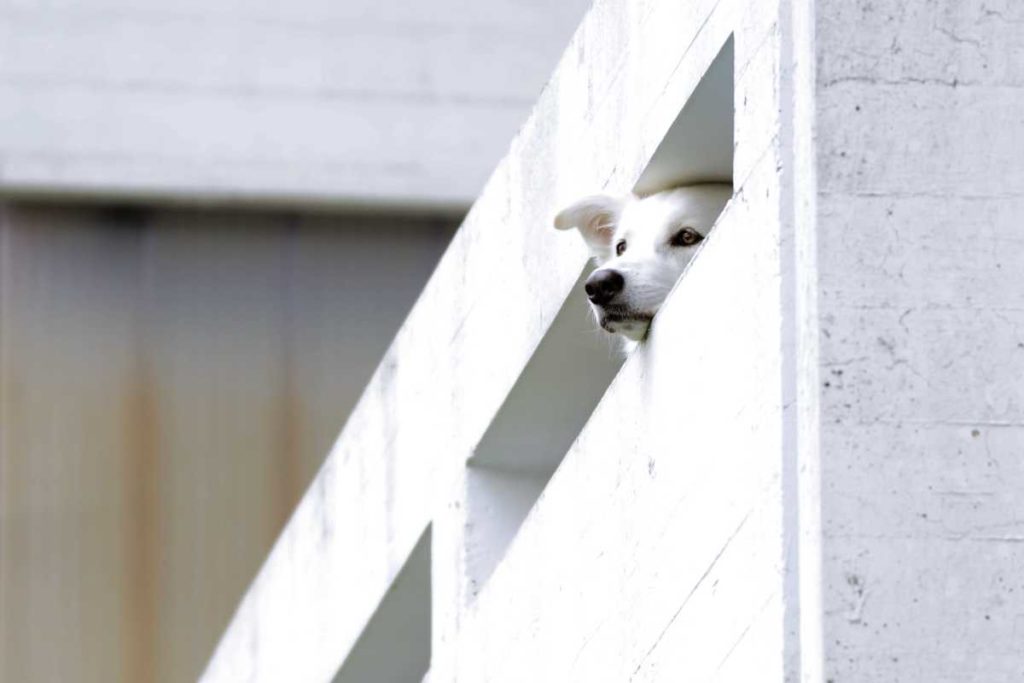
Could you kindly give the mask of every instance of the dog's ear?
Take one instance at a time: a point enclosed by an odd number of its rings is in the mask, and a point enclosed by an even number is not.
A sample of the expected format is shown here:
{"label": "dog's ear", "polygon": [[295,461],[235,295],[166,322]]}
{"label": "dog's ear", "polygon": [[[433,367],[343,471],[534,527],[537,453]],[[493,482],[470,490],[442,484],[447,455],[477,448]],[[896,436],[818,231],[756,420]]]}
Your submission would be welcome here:
{"label": "dog's ear", "polygon": [[577,228],[596,260],[603,261],[610,259],[612,252],[611,243],[620,212],[624,203],[625,199],[602,195],[595,195],[580,200],[558,213],[554,220],[554,228],[561,230]]}

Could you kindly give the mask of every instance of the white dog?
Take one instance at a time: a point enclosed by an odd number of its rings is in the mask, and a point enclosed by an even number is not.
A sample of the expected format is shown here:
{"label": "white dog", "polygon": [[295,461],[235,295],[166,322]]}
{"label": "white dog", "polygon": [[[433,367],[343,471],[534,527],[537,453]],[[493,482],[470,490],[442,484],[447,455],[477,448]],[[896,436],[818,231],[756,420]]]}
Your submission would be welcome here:
{"label": "white dog", "polygon": [[731,184],[715,184],[693,185],[665,191],[643,198],[630,195],[626,197],[594,196],[582,199],[559,213],[554,220],[555,227],[561,230],[577,228],[588,246],[598,267],[586,280],[585,289],[598,323],[607,332],[620,334],[634,341],[643,339],[650,323],[732,194]]}

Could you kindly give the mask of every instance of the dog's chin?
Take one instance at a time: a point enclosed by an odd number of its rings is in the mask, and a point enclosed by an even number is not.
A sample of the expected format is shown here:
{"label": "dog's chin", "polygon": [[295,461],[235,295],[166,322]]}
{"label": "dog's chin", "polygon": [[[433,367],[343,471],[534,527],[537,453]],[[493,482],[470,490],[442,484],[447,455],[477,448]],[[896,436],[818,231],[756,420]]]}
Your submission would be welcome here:
{"label": "dog's chin", "polygon": [[654,313],[601,309],[595,306],[593,310],[601,328],[610,333],[618,334],[634,341],[640,341],[645,337]]}

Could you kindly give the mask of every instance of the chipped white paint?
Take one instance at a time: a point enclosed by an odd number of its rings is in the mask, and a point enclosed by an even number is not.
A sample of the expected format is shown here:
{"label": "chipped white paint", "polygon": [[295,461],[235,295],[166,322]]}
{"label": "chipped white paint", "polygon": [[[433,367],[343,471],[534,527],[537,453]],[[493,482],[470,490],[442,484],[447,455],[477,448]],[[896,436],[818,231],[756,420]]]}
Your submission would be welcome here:
{"label": "chipped white paint", "polygon": [[[243,601],[206,671],[205,680],[326,680],[348,656],[418,539],[431,528],[432,681],[615,680],[1014,680],[1024,663],[1017,644],[1022,616],[1021,447],[1024,443],[1024,329],[1021,166],[1010,151],[1024,147],[1024,80],[1005,52],[1021,51],[1016,4],[895,2],[652,0],[597,3],[575,36],[547,90],[477,202],[385,359],[320,474]],[[731,33],[735,47],[735,198],[655,322],[650,339],[629,357],[548,483],[518,471],[487,507],[473,498],[500,484],[500,467],[483,488],[466,465],[528,363],[581,273],[583,246],[548,227],[550,216],[569,199],[600,187],[619,192],[633,185],[703,73]],[[477,520],[477,515],[520,515],[532,487],[544,489],[509,542],[508,519]]]}

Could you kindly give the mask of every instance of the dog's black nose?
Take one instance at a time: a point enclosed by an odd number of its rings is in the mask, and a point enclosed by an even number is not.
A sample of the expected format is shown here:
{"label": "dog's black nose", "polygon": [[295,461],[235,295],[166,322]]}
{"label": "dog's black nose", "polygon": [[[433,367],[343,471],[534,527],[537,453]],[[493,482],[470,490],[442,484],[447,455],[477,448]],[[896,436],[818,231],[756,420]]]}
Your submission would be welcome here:
{"label": "dog's black nose", "polygon": [[624,288],[624,278],[619,272],[609,269],[600,269],[593,272],[587,279],[585,285],[585,291],[590,301],[597,305],[606,305]]}

